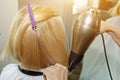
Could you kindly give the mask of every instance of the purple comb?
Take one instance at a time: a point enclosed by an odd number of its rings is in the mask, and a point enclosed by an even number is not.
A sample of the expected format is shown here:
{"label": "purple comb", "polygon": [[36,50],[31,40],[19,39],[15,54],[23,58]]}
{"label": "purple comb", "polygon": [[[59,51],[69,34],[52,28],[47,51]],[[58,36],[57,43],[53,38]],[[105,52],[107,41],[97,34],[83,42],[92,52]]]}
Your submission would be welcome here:
{"label": "purple comb", "polygon": [[36,29],[36,25],[35,20],[33,15],[32,10],[30,6],[30,3],[28,3],[28,9],[30,20],[31,20],[32,28],[34,31]]}

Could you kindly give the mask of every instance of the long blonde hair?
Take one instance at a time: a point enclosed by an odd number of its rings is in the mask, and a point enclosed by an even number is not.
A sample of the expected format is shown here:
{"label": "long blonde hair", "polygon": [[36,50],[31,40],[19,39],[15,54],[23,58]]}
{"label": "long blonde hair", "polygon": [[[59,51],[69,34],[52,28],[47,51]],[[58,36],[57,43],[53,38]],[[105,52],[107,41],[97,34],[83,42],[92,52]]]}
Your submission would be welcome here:
{"label": "long blonde hair", "polygon": [[120,0],[118,0],[117,4],[107,12],[111,15],[109,16],[116,16],[120,15]]}
{"label": "long blonde hair", "polygon": [[67,66],[68,62],[68,45],[67,38],[64,25],[61,18],[54,9],[46,7],[34,6],[32,9],[37,26],[37,30],[32,30],[32,26],[30,21],[28,12],[27,7],[25,7],[18,12],[13,21],[10,27],[9,33],[5,48],[4,49],[2,53],[2,57],[7,56],[12,54],[12,56],[16,58],[24,67],[31,69],[38,69],[43,68],[47,66],[49,62],[55,63],[59,63],[64,65]]}

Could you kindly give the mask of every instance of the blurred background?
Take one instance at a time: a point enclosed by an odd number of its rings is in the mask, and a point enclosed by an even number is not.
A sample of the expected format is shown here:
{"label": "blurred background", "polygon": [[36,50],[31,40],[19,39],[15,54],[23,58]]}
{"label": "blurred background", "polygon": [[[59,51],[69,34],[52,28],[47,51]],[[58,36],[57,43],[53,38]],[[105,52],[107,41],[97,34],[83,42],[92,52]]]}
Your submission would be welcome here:
{"label": "blurred background", "polygon": [[[20,9],[25,6],[26,6],[27,3],[30,2],[30,4],[34,5],[38,4],[39,5],[43,5],[52,7],[56,9],[62,18],[66,28],[67,36],[68,34],[69,45],[69,49],[71,49],[71,34],[72,26],[74,23],[74,21],[79,14],[80,14],[82,10],[84,10],[85,7],[90,6],[100,9],[100,15],[102,16],[100,16],[102,20],[105,20],[110,17],[108,13],[106,12],[117,3],[117,0],[50,0],[52,1],[48,0],[6,0],[8,1],[4,0],[0,0],[0,53],[2,52],[3,48],[4,48],[8,33],[8,30],[13,18],[19,9]],[[1,60],[0,63],[0,72],[4,66],[9,63],[14,62],[15,62],[15,61],[11,59],[7,59],[9,60],[2,62]]]}

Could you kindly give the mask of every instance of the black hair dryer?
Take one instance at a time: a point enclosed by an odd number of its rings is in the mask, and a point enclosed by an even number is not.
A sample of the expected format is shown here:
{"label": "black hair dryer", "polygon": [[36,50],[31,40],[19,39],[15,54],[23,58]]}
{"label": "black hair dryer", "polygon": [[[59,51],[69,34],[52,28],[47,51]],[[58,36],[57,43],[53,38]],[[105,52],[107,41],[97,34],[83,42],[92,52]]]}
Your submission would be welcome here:
{"label": "black hair dryer", "polygon": [[69,71],[73,71],[71,70],[74,69],[75,65],[77,65],[77,63],[79,63],[82,59],[86,50],[87,50],[89,46],[95,38],[99,33],[100,29],[100,20],[99,15],[96,9],[92,8],[88,8],[90,9],[87,9],[80,14],[77,19],[73,29],[73,33],[72,44],[72,48],[69,59],[69,68],[68,66]]}

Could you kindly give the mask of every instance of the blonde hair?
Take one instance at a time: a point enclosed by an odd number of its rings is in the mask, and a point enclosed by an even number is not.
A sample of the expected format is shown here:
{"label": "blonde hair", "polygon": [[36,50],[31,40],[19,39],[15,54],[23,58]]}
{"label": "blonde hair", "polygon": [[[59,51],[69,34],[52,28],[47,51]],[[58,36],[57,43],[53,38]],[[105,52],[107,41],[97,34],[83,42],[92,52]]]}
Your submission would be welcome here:
{"label": "blonde hair", "polygon": [[109,16],[116,16],[120,15],[120,0],[118,0],[117,4],[107,12],[111,15]]}
{"label": "blonde hair", "polygon": [[38,69],[43,68],[47,66],[49,62],[58,63],[62,64],[66,66],[68,65],[68,50],[67,39],[64,25],[63,24],[61,17],[57,14],[55,10],[51,8],[45,7],[35,6],[37,7],[33,7],[32,9],[37,26],[37,30],[32,30],[32,26],[30,21],[28,12],[27,7],[26,7],[19,11],[17,15],[15,17],[10,28],[8,37],[7,42],[2,54],[2,57],[7,56],[10,54],[14,57],[25,67],[31,69]]}

